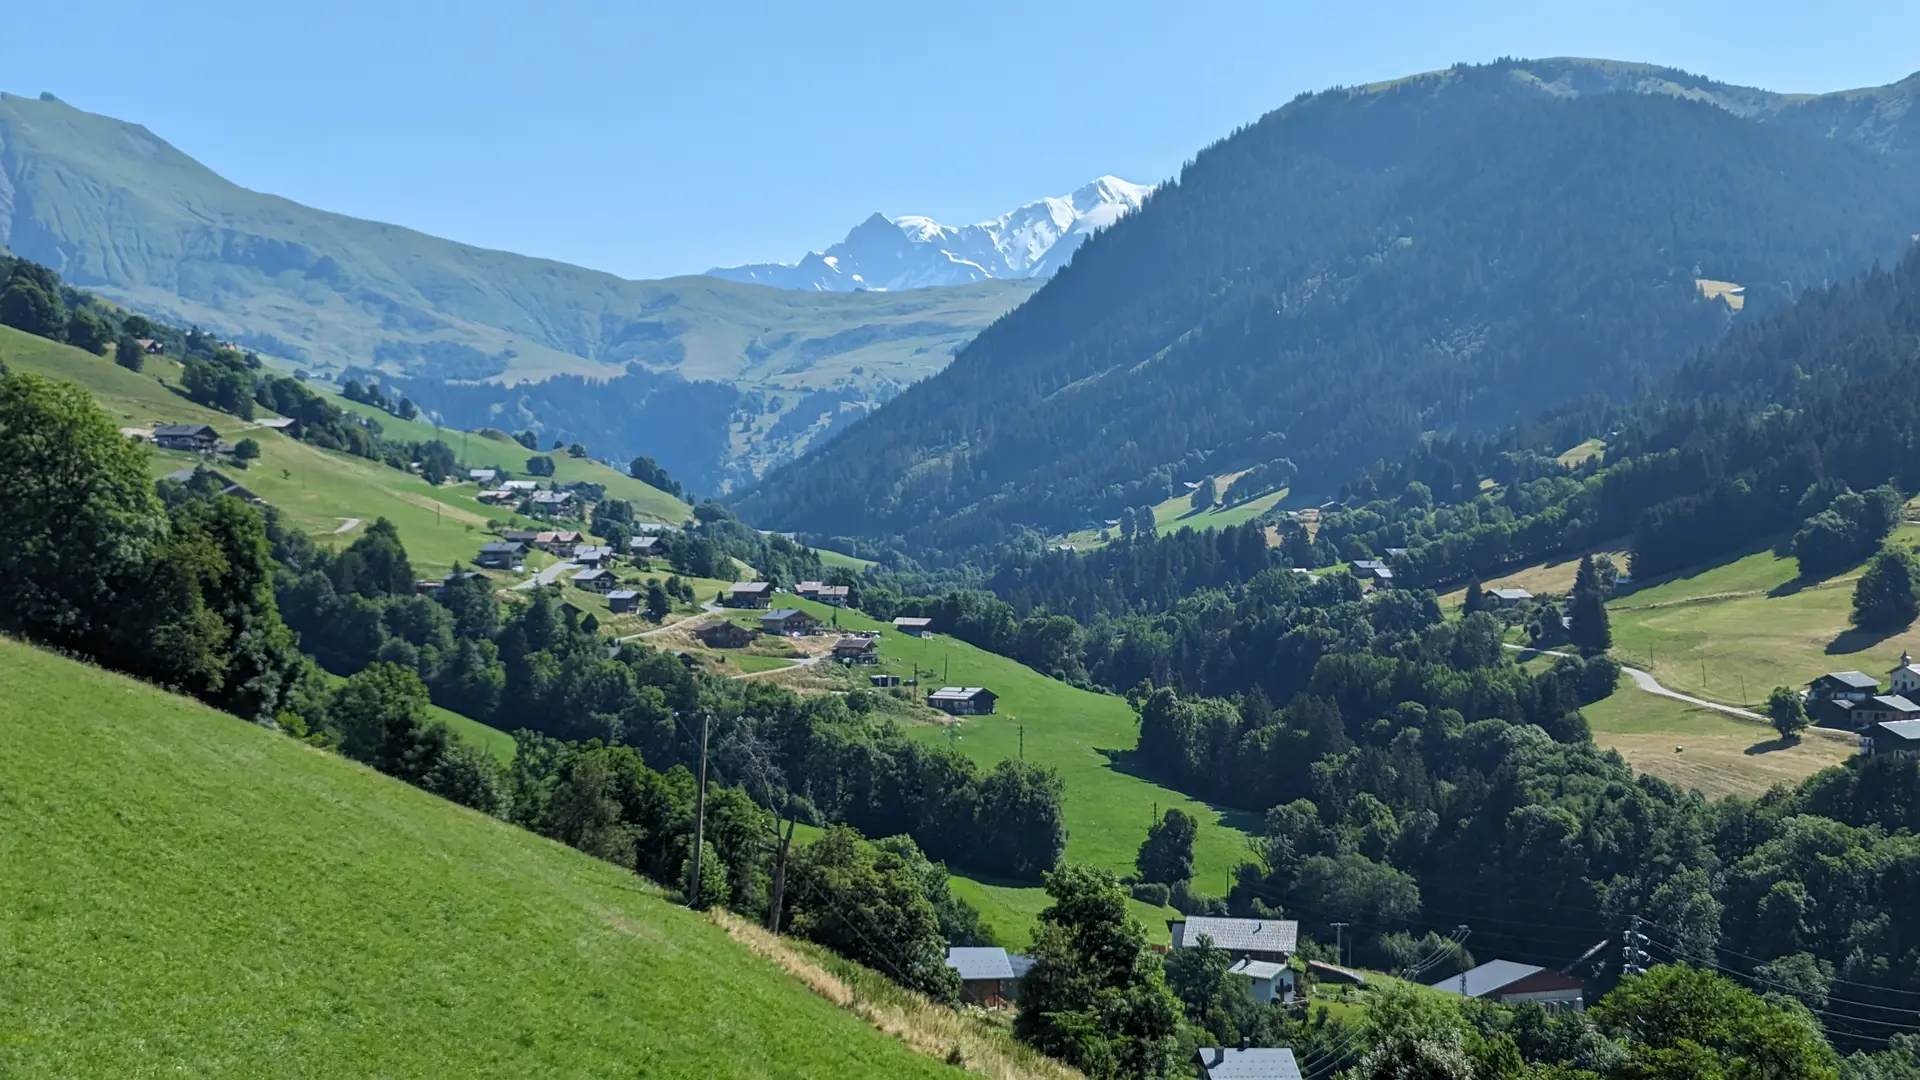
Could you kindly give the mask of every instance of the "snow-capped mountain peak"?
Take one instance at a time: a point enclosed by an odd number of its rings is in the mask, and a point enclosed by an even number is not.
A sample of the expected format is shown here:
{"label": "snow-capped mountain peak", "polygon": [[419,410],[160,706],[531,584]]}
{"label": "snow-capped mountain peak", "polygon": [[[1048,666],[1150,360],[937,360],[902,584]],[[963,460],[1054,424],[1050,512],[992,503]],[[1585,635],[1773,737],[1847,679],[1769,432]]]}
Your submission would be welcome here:
{"label": "snow-capped mountain peak", "polygon": [[710,276],[789,289],[825,291],[890,290],[967,283],[992,278],[1048,277],[1064,265],[1087,236],[1140,206],[1153,188],[1104,175],[1065,196],[1043,198],[986,221],[959,227],[944,225],[926,216],[908,215],[893,220],[876,213],[852,229],[842,241],[821,252],[811,252],[795,264],[755,264],[710,270]]}

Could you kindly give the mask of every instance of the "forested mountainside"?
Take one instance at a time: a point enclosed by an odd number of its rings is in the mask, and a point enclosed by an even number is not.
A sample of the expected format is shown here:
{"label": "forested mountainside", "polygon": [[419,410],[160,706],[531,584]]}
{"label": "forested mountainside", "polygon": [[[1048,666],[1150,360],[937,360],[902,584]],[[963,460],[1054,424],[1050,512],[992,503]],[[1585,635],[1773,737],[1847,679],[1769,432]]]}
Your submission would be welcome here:
{"label": "forested mountainside", "polygon": [[1177,483],[1286,456],[1300,469],[1296,489],[1328,492],[1357,466],[1404,451],[1426,431],[1488,430],[1582,395],[1630,398],[1729,327],[1732,306],[1702,294],[1701,281],[1743,285],[1746,313],[1763,312],[1899,252],[1920,226],[1920,198],[1896,91],[1804,103],[1639,66],[1559,62],[1498,64],[1304,97],[1209,148],[1140,210],[1096,238],[1034,298],[986,331],[941,375],[920,384],[810,457],[771,475],[740,504],[766,526],[903,537],[918,547],[962,548],[998,540],[1016,523],[1052,529],[1166,497]]}
{"label": "forested mountainside", "polygon": [[[552,261],[474,247],[394,226],[330,213],[236,186],[140,125],[92,114],[58,101],[0,94],[0,245],[132,309],[181,325],[197,325],[264,355],[331,376],[355,366],[407,377],[414,400],[433,410],[445,381],[522,382],[565,372],[592,379],[615,379],[636,363],[654,374],[737,387],[738,432],[706,410],[647,419],[641,440],[615,447],[595,437],[610,452],[671,458],[680,439],[717,451],[719,465],[677,461],[674,470],[705,490],[791,455],[828,429],[827,413],[858,412],[940,367],[985,325],[1032,293],[1032,281],[987,281],[956,288],[892,293],[796,293],[696,276],[642,282]],[[598,428],[542,397],[528,402],[501,388],[483,403],[502,418],[449,420],[535,427],[551,438],[581,442]],[[833,397],[812,414],[788,415],[822,393]]]}

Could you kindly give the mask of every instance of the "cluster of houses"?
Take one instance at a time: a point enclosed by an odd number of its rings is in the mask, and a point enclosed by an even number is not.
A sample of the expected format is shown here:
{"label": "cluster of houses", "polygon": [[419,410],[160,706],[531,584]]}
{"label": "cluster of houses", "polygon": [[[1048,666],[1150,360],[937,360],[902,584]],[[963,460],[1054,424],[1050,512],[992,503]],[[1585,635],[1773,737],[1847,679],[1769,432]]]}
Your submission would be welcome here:
{"label": "cluster of houses", "polygon": [[1920,757],[1920,704],[1912,699],[1920,694],[1920,664],[1916,664],[1909,653],[1903,653],[1898,664],[1890,674],[1890,688],[1883,692],[1879,678],[1857,671],[1829,672],[1813,680],[1807,688],[1806,705],[1810,720],[1818,726],[1856,733],[1861,751],[1866,754]]}

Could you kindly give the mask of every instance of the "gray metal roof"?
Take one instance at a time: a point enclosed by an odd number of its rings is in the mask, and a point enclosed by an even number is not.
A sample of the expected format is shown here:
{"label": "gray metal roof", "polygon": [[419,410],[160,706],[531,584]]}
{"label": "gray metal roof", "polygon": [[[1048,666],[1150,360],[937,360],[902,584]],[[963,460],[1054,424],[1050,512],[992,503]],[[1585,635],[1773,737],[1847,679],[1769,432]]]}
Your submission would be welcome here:
{"label": "gray metal roof", "polygon": [[1215,947],[1228,950],[1278,952],[1293,953],[1297,948],[1298,923],[1292,920],[1209,917],[1194,916],[1169,922],[1184,922],[1186,931],[1179,939],[1184,947],[1192,947],[1201,936],[1210,937]]}
{"label": "gray metal roof", "polygon": [[944,687],[928,695],[929,700],[952,701],[968,701],[983,693],[992,693],[980,687]]}
{"label": "gray metal roof", "polygon": [[638,591],[630,589],[624,589],[622,590],[615,590],[607,594],[608,600],[613,600],[636,599],[639,595]]}
{"label": "gray metal roof", "polygon": [[794,609],[783,609],[769,610],[761,616],[761,622],[776,621],[783,621],[797,615],[803,615],[807,613]]}
{"label": "gray metal roof", "polygon": [[1516,588],[1498,588],[1496,589],[1488,590],[1488,594],[1503,600],[1523,600],[1532,598],[1532,594],[1527,590]]}
{"label": "gray metal roof", "polygon": [[1920,706],[1903,696],[1895,694],[1879,695],[1859,704],[1864,705],[1877,705],[1884,709],[1906,713],[1920,713]]}
{"label": "gray metal roof", "polygon": [[917,628],[928,627],[932,622],[931,618],[900,617],[893,620],[893,625],[897,628]]}
{"label": "gray metal roof", "polygon": [[1920,741],[1920,720],[1900,720],[1879,723],[1876,727],[1897,738],[1908,741]]}
{"label": "gray metal roof", "polygon": [[1518,981],[1546,970],[1542,967],[1504,960],[1491,960],[1464,973],[1430,984],[1431,989],[1461,994],[1464,979],[1465,995],[1474,998],[1484,997]]}
{"label": "gray metal roof", "polygon": [[1877,689],[1879,682],[1877,678],[1858,671],[1829,672],[1820,678],[1835,680],[1851,687],[1863,689]]}
{"label": "gray metal roof", "polygon": [[1286,969],[1286,965],[1267,961],[1243,959],[1229,967],[1229,973],[1242,975],[1257,980],[1272,979]]}
{"label": "gray metal roof", "polygon": [[1010,954],[1008,958],[1011,967],[1016,978],[1022,978],[1035,966],[1036,962],[1032,957],[1016,954]]}
{"label": "gray metal roof", "polygon": [[948,949],[946,964],[957,972],[962,980],[1011,979],[1015,977],[1006,950],[998,947],[957,947]]}
{"label": "gray metal roof", "polygon": [[1196,1052],[1205,1080],[1301,1080],[1302,1076],[1291,1049],[1275,1048],[1234,1049],[1211,1047],[1203,1047]]}
{"label": "gray metal roof", "polygon": [[518,553],[525,549],[523,544],[513,541],[495,541],[482,545],[479,550],[483,553],[498,553],[509,554]]}
{"label": "gray metal roof", "polygon": [[734,583],[727,588],[730,593],[743,594],[755,594],[772,590],[772,585],[767,582]]}

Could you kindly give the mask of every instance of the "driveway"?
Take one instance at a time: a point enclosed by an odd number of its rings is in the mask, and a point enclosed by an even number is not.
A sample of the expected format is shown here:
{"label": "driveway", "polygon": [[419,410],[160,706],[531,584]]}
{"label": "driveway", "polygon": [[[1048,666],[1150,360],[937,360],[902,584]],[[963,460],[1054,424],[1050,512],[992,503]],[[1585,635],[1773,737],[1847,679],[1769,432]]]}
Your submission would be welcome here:
{"label": "driveway", "polygon": [[[1632,680],[1639,690],[1760,723],[1771,723],[1767,716],[1745,709],[1715,702],[1675,691],[1662,685],[1648,672],[1622,664],[1622,669]],[[1559,657],[1575,658],[1578,654],[1557,650],[1540,650],[1525,646],[1503,643],[1503,647],[1510,650]]]}

